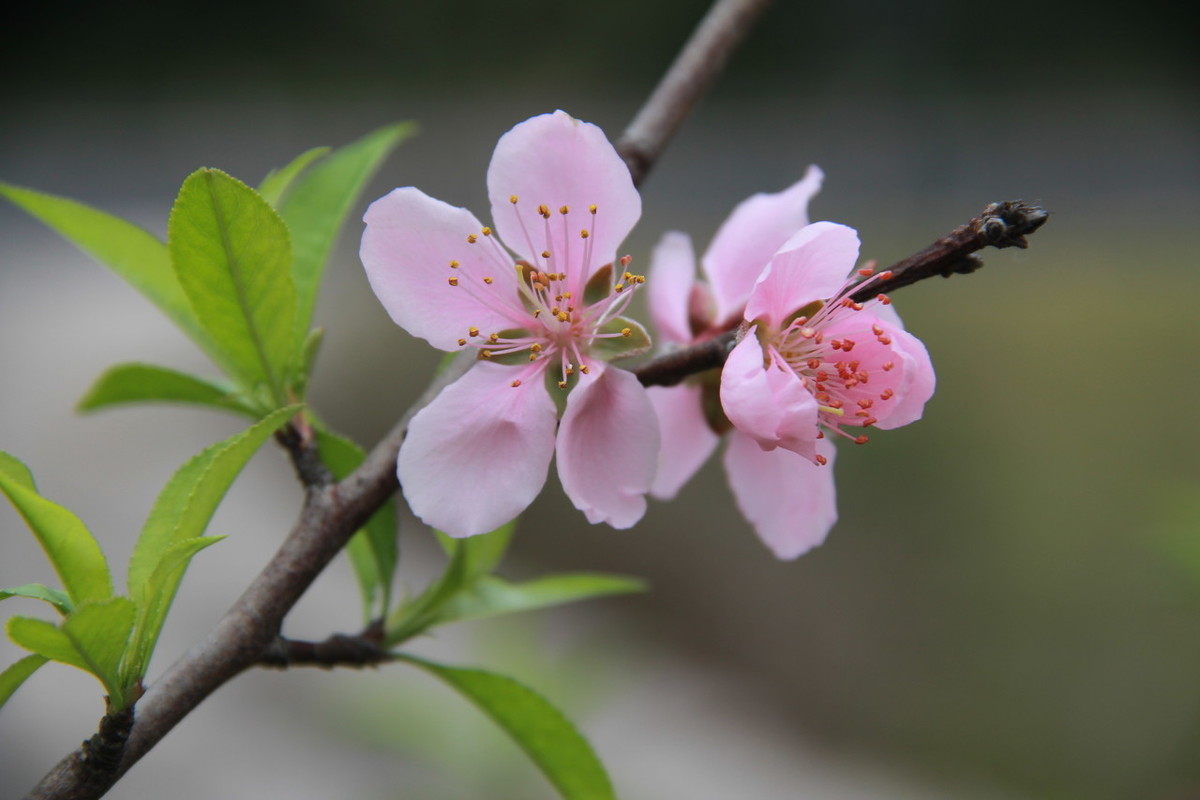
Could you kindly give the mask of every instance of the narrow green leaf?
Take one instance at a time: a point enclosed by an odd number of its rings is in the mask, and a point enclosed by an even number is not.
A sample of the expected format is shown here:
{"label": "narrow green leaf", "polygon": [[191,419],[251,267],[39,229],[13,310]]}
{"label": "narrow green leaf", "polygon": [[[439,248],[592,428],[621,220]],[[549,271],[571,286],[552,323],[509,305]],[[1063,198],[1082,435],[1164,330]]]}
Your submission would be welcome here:
{"label": "narrow green leaf", "polygon": [[127,363],[114,366],[104,372],[78,402],[76,408],[79,412],[88,412],[124,404],[150,402],[190,403],[251,416],[258,418],[264,411],[255,407],[250,399],[240,393],[233,385],[223,381],[213,381],[156,365],[140,363]]}
{"label": "narrow green leaf", "polygon": [[[55,569],[72,601],[77,605],[92,601],[103,601],[112,596],[111,578],[102,550],[79,518],[67,509],[40,496],[33,487],[27,468],[11,455],[5,453],[0,466],[0,490],[5,493],[32,530]],[[23,469],[25,478],[18,475]]]}
{"label": "narrow green leaf", "polygon": [[65,592],[37,583],[32,583],[0,590],[0,601],[9,597],[22,597],[44,601],[55,607],[61,614],[66,615],[70,614],[74,607],[69,596]]}
{"label": "narrow green leaf", "polygon": [[[346,550],[358,581],[364,604],[364,618],[369,623],[378,614],[386,613],[391,601],[391,590],[397,559],[397,518],[394,500],[389,500],[348,543]],[[317,429],[317,442],[321,460],[339,480],[347,476],[362,463],[366,453],[355,442],[330,431]]]}
{"label": "narrow green leaf", "polygon": [[217,358],[217,351],[196,316],[172,268],[166,245],[147,231],[122,219],[74,201],[0,182],[0,193],[117,274],[145,296],[169,317],[205,351]]}
{"label": "narrow green leaf", "polygon": [[441,609],[438,624],[489,617],[555,606],[604,596],[633,593],[645,591],[646,586],[643,581],[623,576],[594,573],[564,573],[513,584],[496,576],[485,576],[447,602]]}
{"label": "narrow green leaf", "polygon": [[489,533],[460,539],[451,537],[441,532],[436,532],[439,542],[448,555],[453,556],[458,555],[464,559],[463,580],[468,583],[483,575],[489,573],[499,564],[507,550],[516,526],[515,520]]}
{"label": "narrow green leaf", "polygon": [[306,335],[311,322],[321,277],[338,232],[363,189],[391,150],[415,132],[415,126],[409,122],[385,127],[335,151],[306,172],[294,182],[280,209],[291,231],[294,255],[294,273],[298,308],[295,340],[297,349]]}
{"label": "narrow green leaf", "polygon": [[615,795],[605,769],[589,744],[570,721],[554,706],[535,692],[510,678],[481,670],[446,666],[402,654],[400,658],[433,674],[468,698],[510,735],[527,754],[566,800],[612,800]]}
{"label": "narrow green leaf", "polygon": [[44,620],[27,617],[12,617],[7,626],[9,636],[16,644],[46,658],[83,669],[97,677],[105,687],[114,708],[124,708],[127,688],[118,679],[118,667],[133,625],[135,609],[133,603],[126,597],[114,597],[104,602],[81,605],[58,627]]}
{"label": "narrow green leaf", "polygon": [[0,450],[0,472],[6,475],[17,484],[35,492],[37,491],[34,479],[28,467],[18,459],[5,451]]}
{"label": "narrow green leaf", "polygon": [[176,274],[202,325],[233,365],[234,375],[250,388],[265,384],[278,404],[284,403],[284,383],[291,363],[296,302],[290,242],[286,225],[270,205],[252,189],[217,169],[200,169],[186,179],[174,204],[168,227],[168,247]]}
{"label": "narrow green leaf", "polygon": [[4,706],[13,693],[39,668],[49,660],[39,654],[31,654],[19,660],[0,673],[0,709]]}
{"label": "narrow green leaf", "polygon": [[[249,428],[202,451],[178,469],[160,493],[144,525],[129,562],[128,577],[129,595],[137,605],[138,613],[130,658],[122,669],[126,676],[143,674],[190,557],[201,548],[187,543],[202,536],[214,512],[236,477],[267,438],[299,409],[296,405],[276,411]],[[162,573],[164,563],[179,566]]]}
{"label": "narrow green leaf", "polygon": [[331,151],[329,147],[315,147],[299,155],[284,167],[269,172],[258,187],[259,194],[272,206],[278,208],[281,199],[298,175],[313,162]]}

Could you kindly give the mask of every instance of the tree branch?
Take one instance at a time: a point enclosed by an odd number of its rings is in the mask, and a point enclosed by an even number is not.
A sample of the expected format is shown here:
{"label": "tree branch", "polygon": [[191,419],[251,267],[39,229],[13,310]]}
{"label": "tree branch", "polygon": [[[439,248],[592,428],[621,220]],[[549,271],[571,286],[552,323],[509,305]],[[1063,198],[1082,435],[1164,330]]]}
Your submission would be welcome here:
{"label": "tree branch", "polygon": [[731,55],[772,0],[717,0],[702,20],[669,69],[616,144],[616,149],[625,161],[636,185],[640,185],[690,111],[711,86]]}
{"label": "tree branch", "polygon": [[[890,277],[871,280],[860,290],[850,295],[853,300],[862,302],[936,275],[968,274],[983,267],[984,261],[974,253],[986,247],[1028,247],[1027,236],[1040,229],[1050,214],[1041,207],[1017,201],[989,204],[980,214],[924,249],[877,274],[891,273]],[[740,327],[700,343],[663,354],[633,369],[642,384],[648,386],[674,386],[691,375],[722,366],[739,339]]]}

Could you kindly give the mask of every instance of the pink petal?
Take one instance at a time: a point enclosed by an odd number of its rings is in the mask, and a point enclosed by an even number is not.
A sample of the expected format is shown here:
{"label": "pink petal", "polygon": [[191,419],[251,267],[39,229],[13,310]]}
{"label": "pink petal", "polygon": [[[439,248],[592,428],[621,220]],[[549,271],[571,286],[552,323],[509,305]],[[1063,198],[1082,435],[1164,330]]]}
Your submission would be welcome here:
{"label": "pink petal", "polygon": [[403,493],[415,514],[428,524],[456,538],[486,533],[515,518],[531,503],[544,485],[554,448],[556,407],[540,379],[526,380],[519,388],[510,386],[518,368],[480,361],[461,378],[449,386],[413,418],[398,458],[398,473]]}
{"label": "pink petal", "polygon": [[659,446],[659,431],[653,408],[645,389],[632,373],[598,362],[570,393],[560,427],[556,449],[560,481],[572,502],[593,523],[605,522],[615,528],[629,528],[641,519],[646,509],[645,495],[653,482]]}
{"label": "pink petal", "polygon": [[[509,247],[540,268],[570,275],[572,292],[578,292],[593,271],[614,260],[617,249],[640,217],[642,203],[626,166],[600,128],[558,111],[529,119],[504,134],[497,143],[488,172],[487,183],[494,224]],[[579,237],[582,229],[588,229],[591,258],[584,264],[584,241]],[[536,212],[541,203],[553,212],[548,222]],[[544,250],[554,254],[549,263],[539,257]],[[592,204],[598,208],[594,218],[588,209]],[[566,217],[560,214],[561,207],[569,208]]]}
{"label": "pink petal", "polygon": [[784,320],[809,303],[833,297],[844,284],[858,257],[860,240],[852,228],[829,222],[818,222],[804,228],[789,239],[771,259],[768,267],[755,286],[746,307],[745,318],[749,320],[764,319],[773,328],[779,328]]}
{"label": "pink petal", "polygon": [[[934,371],[926,350],[920,341],[884,317],[894,318],[887,306],[874,305],[862,311],[842,314],[823,329],[826,339],[854,340],[852,357],[859,362],[859,371],[870,379],[838,394],[847,401],[847,409],[866,402],[874,427],[893,430],[921,418],[925,403],[931,398],[935,384]],[[854,424],[854,417],[846,416],[844,424]],[[875,327],[883,333],[876,335]],[[890,363],[891,369],[883,368]]]}
{"label": "pink petal", "polygon": [[720,438],[710,427],[704,415],[701,385],[683,384],[674,387],[651,387],[646,390],[658,419],[661,436],[661,447],[659,451],[657,473],[650,493],[658,499],[670,500],[699,469],[712,453]]}
{"label": "pink petal", "polygon": [[739,508],[764,543],[779,559],[793,559],[822,543],[837,519],[836,496],[833,474],[834,448],[826,439],[819,440],[817,450],[829,461],[823,467],[782,448],[765,452],[750,438],[735,431],[730,434],[724,460],[728,478]]}
{"label": "pink petal", "polygon": [[803,179],[782,192],[756,194],[739,204],[717,232],[703,260],[705,274],[714,290],[718,305],[718,318],[723,319],[740,311],[748,298],[756,281],[770,259],[791,236],[809,223],[808,203],[820,188],[824,175],[816,165],[809,167]]}
{"label": "pink petal", "polygon": [[662,340],[676,344],[688,344],[693,338],[689,318],[690,299],[695,281],[695,257],[690,238],[685,234],[678,232],[667,232],[660,241],[653,253],[646,284],[647,300],[651,317]]}
{"label": "pink petal", "polygon": [[754,439],[766,450],[784,447],[812,460],[817,436],[818,403],[793,371],[773,365],[765,366],[762,347],[755,335],[755,329],[751,329],[730,354],[721,373],[720,397],[723,410],[734,426]]}
{"label": "pink petal", "polygon": [[[457,350],[457,343],[473,325],[486,333],[525,325],[516,289],[516,271],[496,243],[482,236],[476,244],[467,244],[467,235],[480,232],[481,223],[468,211],[432,198],[412,187],[398,188],[371,204],[364,217],[366,224],[359,252],[372,288],[394,321],[414,336],[423,338],[441,350]],[[482,282],[485,276],[495,279],[491,286]],[[461,264],[456,270],[449,266],[453,259]],[[487,303],[485,291],[495,298]],[[459,286],[448,283],[457,276]]]}

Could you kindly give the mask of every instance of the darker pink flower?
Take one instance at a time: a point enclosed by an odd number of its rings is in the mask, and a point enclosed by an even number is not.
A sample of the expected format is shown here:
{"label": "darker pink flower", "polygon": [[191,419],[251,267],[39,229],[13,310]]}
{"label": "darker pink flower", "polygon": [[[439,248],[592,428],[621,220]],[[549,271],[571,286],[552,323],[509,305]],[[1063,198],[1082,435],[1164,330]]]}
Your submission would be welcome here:
{"label": "darker pink flower", "polygon": [[398,473],[406,499],[419,518],[453,536],[486,533],[520,514],[541,490],[552,457],[557,455],[559,478],[570,499],[592,521],[630,528],[643,514],[658,451],[658,428],[646,391],[631,373],[608,365],[607,360],[643,351],[650,343],[642,327],[620,315],[643,278],[625,271],[627,257],[613,270],[616,249],[640,216],[641,202],[627,169],[600,129],[559,111],[522,122],[499,139],[486,177],[495,228],[483,226],[469,211],[440,202],[411,187],[396,189],[369,207],[360,253],[374,291],[396,323],[442,350],[478,349],[480,361],[413,418],[398,459]]}
{"label": "darker pink flower", "polygon": [[781,193],[757,195],[740,204],[719,231],[702,262],[709,284],[695,283],[691,244],[683,234],[667,234],[655,252],[650,289],[651,310],[664,340],[682,345],[712,337],[741,324],[748,330],[719,375],[705,375],[677,387],[650,390],[662,426],[663,446],[653,495],[671,498],[709,456],[723,433],[729,434],[724,462],[738,505],[766,545],[780,558],[793,558],[821,543],[837,518],[832,466],[834,449],[822,429],[865,442],[861,429],[898,427],[918,418],[935,385],[932,368],[922,343],[907,333],[885,299],[856,304],[846,297],[858,285],[847,282],[858,256],[858,239],[851,229],[830,223],[807,224],[807,203],[819,187],[822,175],[814,166],[803,180]]}

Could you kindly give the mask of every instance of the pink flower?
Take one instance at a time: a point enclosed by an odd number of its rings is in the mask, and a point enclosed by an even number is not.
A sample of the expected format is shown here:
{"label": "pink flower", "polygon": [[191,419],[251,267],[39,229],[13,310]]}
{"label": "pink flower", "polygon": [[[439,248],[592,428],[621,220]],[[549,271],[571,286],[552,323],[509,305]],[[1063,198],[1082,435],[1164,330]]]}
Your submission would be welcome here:
{"label": "pink flower", "polygon": [[641,202],[626,167],[600,129],[558,111],[521,122],[498,140],[486,181],[495,229],[483,226],[470,212],[431,198],[413,187],[399,188],[370,205],[360,252],[372,288],[397,325],[442,350],[476,347],[480,360],[412,419],[397,463],[403,494],[419,518],[450,535],[462,537],[490,531],[520,514],[539,493],[554,455],[565,492],[589,520],[627,529],[643,516],[659,445],[658,426],[646,391],[632,374],[605,361],[646,350],[650,342],[641,325],[619,316],[643,278],[624,271],[628,258],[613,272],[616,249],[640,217]]}
{"label": "pink flower", "polygon": [[650,390],[664,435],[659,471],[651,493],[663,499],[672,498],[713,451],[721,433],[729,433],[724,462],[739,507],[766,545],[780,558],[793,558],[820,544],[837,518],[832,468],[834,450],[821,428],[863,442],[859,428],[893,428],[918,419],[934,387],[934,374],[924,347],[904,329],[885,298],[858,305],[847,297],[859,284],[846,281],[858,257],[859,242],[853,230],[830,223],[807,224],[807,203],[819,187],[823,175],[813,166],[803,180],[779,194],[754,196],[740,204],[717,234],[702,262],[710,286],[695,282],[691,244],[683,234],[667,234],[655,251],[650,288],[651,312],[665,340],[678,344],[704,340],[744,323],[747,333],[730,355],[720,375],[703,375],[678,387]]}

